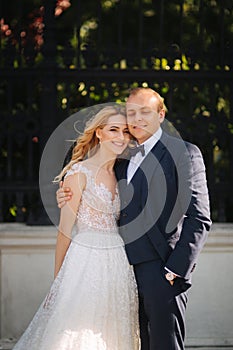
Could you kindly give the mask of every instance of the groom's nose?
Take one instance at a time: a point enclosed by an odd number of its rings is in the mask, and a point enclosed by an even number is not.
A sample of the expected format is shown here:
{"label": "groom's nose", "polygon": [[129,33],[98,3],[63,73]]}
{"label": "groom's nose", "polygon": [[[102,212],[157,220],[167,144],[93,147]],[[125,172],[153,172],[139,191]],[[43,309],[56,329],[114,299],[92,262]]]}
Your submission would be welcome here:
{"label": "groom's nose", "polygon": [[140,111],[137,111],[135,114],[135,120],[137,121],[141,121],[142,119],[142,115]]}

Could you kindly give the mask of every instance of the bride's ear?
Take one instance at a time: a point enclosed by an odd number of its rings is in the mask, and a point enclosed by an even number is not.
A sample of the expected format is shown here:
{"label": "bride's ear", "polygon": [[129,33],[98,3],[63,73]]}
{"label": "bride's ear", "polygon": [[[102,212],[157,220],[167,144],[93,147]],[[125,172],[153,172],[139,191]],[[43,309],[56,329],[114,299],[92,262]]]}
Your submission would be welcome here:
{"label": "bride's ear", "polygon": [[100,144],[101,142],[101,129],[99,128],[97,128],[95,133],[97,138],[98,138]]}

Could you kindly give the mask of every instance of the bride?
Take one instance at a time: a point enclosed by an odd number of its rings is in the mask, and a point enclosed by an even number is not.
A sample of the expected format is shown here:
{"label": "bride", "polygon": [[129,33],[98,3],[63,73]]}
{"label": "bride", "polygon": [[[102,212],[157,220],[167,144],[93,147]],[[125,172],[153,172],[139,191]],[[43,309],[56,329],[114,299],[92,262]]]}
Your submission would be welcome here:
{"label": "bride", "polygon": [[116,221],[119,215],[120,203],[116,180],[113,169],[116,157],[124,151],[129,143],[130,137],[126,122],[125,111],[120,107],[107,106],[100,110],[87,125],[82,136],[77,139],[72,155],[72,159],[55,179],[58,183],[65,174],[64,186],[70,187],[73,193],[72,199],[63,206],[61,210],[55,257],[55,279],[48,294],[42,303],[30,324],[13,349],[18,350],[139,350],[138,304],[136,284],[132,266],[129,265],[124,248],[124,244],[118,232]]}

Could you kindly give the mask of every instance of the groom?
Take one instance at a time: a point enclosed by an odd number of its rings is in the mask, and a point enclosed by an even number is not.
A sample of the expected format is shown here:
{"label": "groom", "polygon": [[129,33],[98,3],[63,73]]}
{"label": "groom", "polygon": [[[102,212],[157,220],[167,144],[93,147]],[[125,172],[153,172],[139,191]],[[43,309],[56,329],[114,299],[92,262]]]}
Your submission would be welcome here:
{"label": "groom", "polygon": [[[137,88],[132,90],[126,103],[127,119],[129,130],[138,142],[138,148],[131,151],[132,155],[130,159],[125,159],[116,163],[115,170],[120,193],[121,205],[121,212],[119,220],[119,227],[120,233],[124,240],[127,254],[129,261],[134,267],[139,293],[139,313],[141,344],[141,350],[183,350],[185,333],[185,312],[187,300],[186,291],[191,285],[191,276],[196,264],[198,256],[206,240],[211,223],[209,208],[209,202],[204,163],[200,150],[196,146],[169,135],[163,131],[160,126],[165,117],[165,108],[162,97],[151,88]],[[69,189],[59,189],[57,193],[57,198],[60,208],[69,198]]]}

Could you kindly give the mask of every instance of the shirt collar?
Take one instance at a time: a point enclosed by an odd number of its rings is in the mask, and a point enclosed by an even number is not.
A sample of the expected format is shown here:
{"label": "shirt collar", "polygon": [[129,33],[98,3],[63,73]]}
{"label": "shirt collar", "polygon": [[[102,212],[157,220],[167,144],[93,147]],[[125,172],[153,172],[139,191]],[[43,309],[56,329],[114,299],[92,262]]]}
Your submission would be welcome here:
{"label": "shirt collar", "polygon": [[162,134],[162,131],[161,126],[153,135],[140,145],[144,145],[145,153],[146,154],[150,151],[159,140],[160,139]]}

